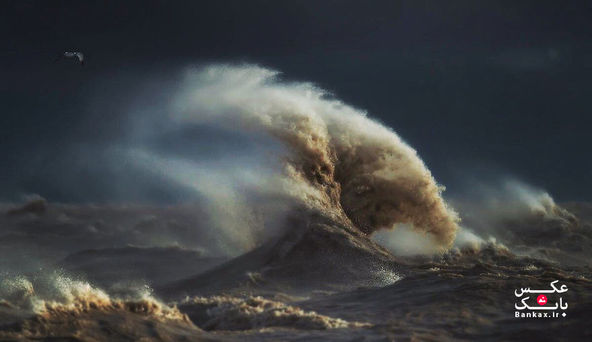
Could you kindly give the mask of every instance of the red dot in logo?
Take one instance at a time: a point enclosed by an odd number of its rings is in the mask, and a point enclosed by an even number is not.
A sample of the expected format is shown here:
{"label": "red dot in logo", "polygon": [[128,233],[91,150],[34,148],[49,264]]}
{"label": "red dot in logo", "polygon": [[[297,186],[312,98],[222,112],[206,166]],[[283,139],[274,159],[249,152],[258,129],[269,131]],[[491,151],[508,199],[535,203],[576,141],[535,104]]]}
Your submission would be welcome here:
{"label": "red dot in logo", "polygon": [[545,305],[547,302],[547,297],[544,295],[539,295],[537,298],[537,303],[540,305]]}

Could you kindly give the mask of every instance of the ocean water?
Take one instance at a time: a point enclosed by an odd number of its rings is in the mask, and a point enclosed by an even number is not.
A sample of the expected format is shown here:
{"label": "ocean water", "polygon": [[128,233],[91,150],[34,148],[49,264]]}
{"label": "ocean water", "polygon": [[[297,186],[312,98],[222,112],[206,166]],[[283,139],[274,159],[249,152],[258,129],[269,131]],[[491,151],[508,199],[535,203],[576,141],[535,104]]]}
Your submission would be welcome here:
{"label": "ocean water", "polygon": [[[539,245],[530,244],[531,256],[518,252],[496,240],[432,255],[398,256],[377,244],[364,233],[342,225],[327,217],[312,215],[288,232],[236,257],[213,256],[206,243],[200,248],[191,249],[180,244],[172,246],[170,240],[187,241],[188,227],[195,227],[186,207],[106,206],[44,204],[40,212],[27,208],[17,211],[6,205],[1,219],[3,270],[0,286],[0,334],[3,340],[153,340],[157,341],[196,340],[228,341],[241,340],[357,341],[432,340],[576,340],[590,336],[589,315],[592,311],[589,249],[592,227],[588,219],[590,206],[583,204],[566,205],[576,219],[568,220],[544,218],[508,223],[508,227],[528,232],[534,229],[547,238]],[[536,312],[515,309],[521,303],[515,292],[523,288],[550,290],[554,280],[568,289],[565,293],[548,293],[549,305],[561,298],[569,307],[544,312],[566,313],[566,317],[516,318],[516,312]],[[169,233],[160,246],[138,246],[137,235],[140,231],[146,241],[158,241],[149,237],[164,229]],[[524,241],[519,241],[517,250],[527,250]],[[531,297],[529,305],[537,305]]]}

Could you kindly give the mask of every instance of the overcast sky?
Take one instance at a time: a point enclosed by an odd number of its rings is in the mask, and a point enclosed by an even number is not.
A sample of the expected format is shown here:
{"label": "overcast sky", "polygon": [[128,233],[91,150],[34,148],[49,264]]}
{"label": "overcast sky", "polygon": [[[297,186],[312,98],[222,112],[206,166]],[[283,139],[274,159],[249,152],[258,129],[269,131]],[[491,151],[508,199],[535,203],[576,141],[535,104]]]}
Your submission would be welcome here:
{"label": "overcast sky", "polygon": [[[141,98],[145,106],[159,105],[158,89],[174,86],[181,70],[190,65],[214,62],[252,62],[281,71],[286,79],[313,82],[391,127],[415,148],[438,180],[453,192],[468,177],[513,176],[545,189],[560,200],[592,200],[592,160],[590,156],[592,56],[592,1],[204,1],[14,1],[0,1],[0,154],[0,200],[15,200],[24,194],[37,193],[52,200],[65,201],[155,200],[166,201],[176,197],[145,175],[134,175],[124,164],[106,165],[100,161],[106,148],[128,138],[127,114]],[[81,50],[89,57],[84,67],[54,59],[65,50]],[[211,131],[209,138],[197,142],[210,152],[217,133]],[[136,184],[133,191],[117,191],[112,184]],[[165,147],[176,142],[160,142]]]}

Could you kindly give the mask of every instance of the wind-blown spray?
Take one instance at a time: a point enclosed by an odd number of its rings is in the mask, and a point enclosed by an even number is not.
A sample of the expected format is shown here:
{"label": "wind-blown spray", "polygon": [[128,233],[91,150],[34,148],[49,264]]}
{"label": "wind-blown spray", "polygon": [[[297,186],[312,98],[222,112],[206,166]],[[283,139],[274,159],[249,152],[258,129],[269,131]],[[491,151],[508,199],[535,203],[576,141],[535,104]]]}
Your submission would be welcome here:
{"label": "wind-blown spray", "polygon": [[279,81],[277,72],[254,66],[238,66],[216,65],[190,71],[173,107],[173,118],[183,123],[212,124],[243,132],[265,132],[283,143],[289,151],[284,164],[285,177],[288,181],[284,190],[307,206],[353,225],[368,234],[383,228],[392,228],[398,223],[410,224],[416,230],[430,234],[441,247],[449,247],[454,240],[458,219],[456,213],[447,206],[441,195],[442,190],[415,151],[390,129],[367,117],[365,113],[328,96],[326,92],[308,83],[287,83]]}

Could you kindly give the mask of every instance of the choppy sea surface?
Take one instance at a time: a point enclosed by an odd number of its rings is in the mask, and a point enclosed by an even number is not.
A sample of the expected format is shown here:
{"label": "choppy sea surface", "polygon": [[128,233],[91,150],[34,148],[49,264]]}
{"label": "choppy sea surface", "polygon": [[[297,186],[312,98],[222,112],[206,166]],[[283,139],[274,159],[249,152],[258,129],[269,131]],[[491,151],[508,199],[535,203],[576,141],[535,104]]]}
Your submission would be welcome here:
{"label": "choppy sea surface", "polygon": [[[497,238],[435,254],[401,256],[379,245],[361,231],[320,215],[310,215],[293,223],[286,231],[247,251],[223,254],[224,243],[200,223],[201,212],[190,205],[163,207],[132,205],[64,205],[35,200],[23,206],[4,204],[0,213],[0,340],[93,341],[260,341],[444,341],[467,340],[504,341],[589,340],[592,336],[592,273],[590,268],[592,248],[592,205],[584,203],[563,203],[564,213],[555,217],[535,216],[502,222]],[[537,290],[546,290],[547,304],[539,306]],[[547,317],[525,317],[534,313],[548,313]]]}

